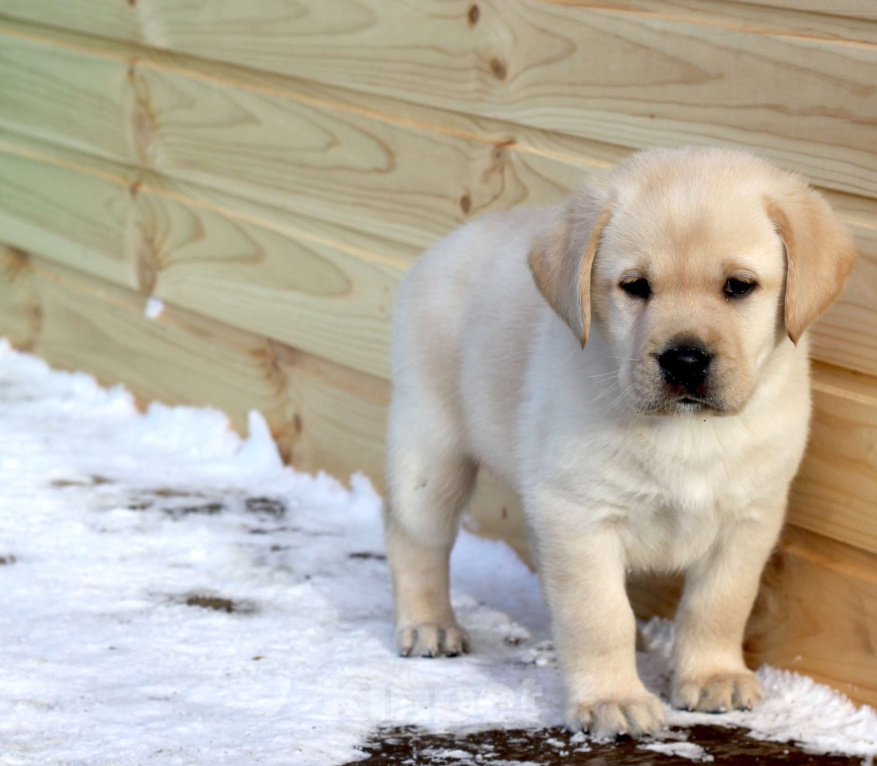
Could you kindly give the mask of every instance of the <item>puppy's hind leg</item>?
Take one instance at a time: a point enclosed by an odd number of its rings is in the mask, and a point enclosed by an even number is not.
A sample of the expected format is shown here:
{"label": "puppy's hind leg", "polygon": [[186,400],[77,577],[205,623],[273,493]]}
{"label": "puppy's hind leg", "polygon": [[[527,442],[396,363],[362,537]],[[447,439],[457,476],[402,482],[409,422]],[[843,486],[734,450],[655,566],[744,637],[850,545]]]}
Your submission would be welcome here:
{"label": "puppy's hind leg", "polygon": [[470,497],[477,471],[474,462],[446,445],[439,445],[427,438],[414,438],[410,435],[394,438],[392,424],[388,465],[388,499],[385,520],[386,547],[393,583],[397,648],[402,656],[453,656],[469,651],[468,635],[457,623],[449,600],[449,558],[457,534],[460,514]]}

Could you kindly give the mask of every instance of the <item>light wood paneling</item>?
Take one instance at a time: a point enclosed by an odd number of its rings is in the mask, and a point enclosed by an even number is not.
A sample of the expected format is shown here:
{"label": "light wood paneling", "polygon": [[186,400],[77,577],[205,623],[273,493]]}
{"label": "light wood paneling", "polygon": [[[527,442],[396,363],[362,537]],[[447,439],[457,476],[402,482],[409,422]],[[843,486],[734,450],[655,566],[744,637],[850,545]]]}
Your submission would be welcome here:
{"label": "light wood paneling", "polygon": [[[209,58],[247,63],[242,59],[255,44],[256,32],[232,24],[236,21],[253,24],[261,31],[273,23],[275,34],[278,27],[295,32],[294,24],[312,14],[296,0],[265,0],[257,11],[247,7],[247,0],[235,0],[240,4],[230,24],[228,0],[221,6],[205,5],[197,0],[130,0],[126,3],[89,0],[66,0],[61,5],[54,0],[1,0],[0,12],[10,17],[136,43],[205,55],[205,45],[214,42]],[[714,25],[737,25],[761,33],[773,30],[828,39],[874,41],[877,37],[873,22],[877,21],[873,0],[744,0],[612,0],[596,3],[591,0],[532,0],[647,14],[701,20]],[[341,5],[337,0],[325,11],[328,19],[336,18],[353,7],[361,18],[370,6]],[[474,15],[480,21],[481,5],[474,1],[463,5],[469,24]],[[444,0],[448,16],[458,17],[461,7],[459,0]],[[278,56],[273,36],[264,35],[261,42],[272,49],[262,57]],[[393,0],[385,6],[389,14],[399,10],[400,0]],[[222,40],[231,31],[237,42],[235,46],[223,44]],[[473,5],[479,8],[477,15],[472,13]],[[277,69],[277,65],[269,64],[268,69]]]}
{"label": "light wood paneling", "polygon": [[[608,168],[628,154],[629,150],[375,97],[166,54],[143,52],[132,66],[128,47],[73,35],[55,41],[43,29],[0,25],[0,98],[15,108],[0,110],[0,125],[22,134],[120,162],[144,166],[171,177],[193,182],[423,248],[458,225],[484,212],[523,203],[544,204],[558,201],[580,182],[588,171]],[[77,104],[92,102],[103,108],[83,111]],[[63,87],[70,93],[67,99],[53,97]]]}
{"label": "light wood paneling", "polygon": [[855,700],[877,706],[877,666],[874,647],[877,642],[877,555],[789,526],[783,534],[783,542],[765,571],[759,598],[747,631],[746,651],[752,666],[767,664],[803,673],[834,687]]}
{"label": "light wood paneling", "polygon": [[813,383],[814,408],[809,445],[797,479],[792,490],[790,502],[792,520],[799,526],[873,552],[877,552],[877,515],[873,506],[877,495],[877,380],[840,369],[820,365],[814,370]]}
{"label": "light wood paneling", "polygon": [[820,321],[811,333],[813,339],[812,354],[815,359],[839,366],[877,376],[877,214],[877,201],[849,195],[827,194],[828,199],[855,235],[859,258],[849,284],[843,295]]}
{"label": "light wood paneling", "polygon": [[778,8],[805,11],[820,14],[836,15],[873,22],[877,20],[877,8],[872,0],[844,0],[840,2],[836,0],[735,0],[735,2],[744,3],[757,6],[766,6]]}
{"label": "light wood paneling", "polygon": [[31,281],[26,255],[22,252],[0,244],[0,334],[8,339],[16,348],[26,351],[32,350],[42,322],[42,316],[38,298]]}
{"label": "light wood paneling", "polygon": [[379,240],[357,235],[358,246],[349,245],[350,233],[334,228],[332,238],[325,236],[325,228],[261,206],[103,161],[98,161],[33,143],[9,146],[0,134],[0,227],[7,242],[21,248],[36,251],[67,265],[237,326],[379,375],[387,376],[389,332],[392,300],[406,262],[392,257],[394,248]]}
{"label": "light wood paneling", "polygon": [[[123,383],[143,402],[158,400],[171,404],[206,404],[226,411],[238,427],[245,429],[248,410],[257,409],[264,413],[275,434],[287,443],[288,414],[283,376],[267,361],[271,358],[269,341],[218,325],[212,326],[194,316],[168,306],[156,321],[144,317],[145,297],[24,253],[4,248],[0,252],[2,306],[10,295],[30,305],[28,325],[13,325],[9,337],[15,345],[42,356],[56,367],[87,370],[105,384]],[[0,332],[7,333],[9,316],[5,308],[0,316]]]}
{"label": "light wood paneling", "polygon": [[387,5],[377,0],[205,4],[192,1],[141,4],[137,11],[140,33],[148,44],[377,94],[637,148],[654,144],[727,143],[753,147],[815,178],[820,184],[859,194],[876,194],[877,163],[871,129],[877,110],[877,49],[872,42],[854,44],[805,34],[781,11],[778,25],[743,24],[716,4],[714,14],[668,12],[665,3],[601,4],[540,2],[535,0],[484,0],[474,4],[469,0],[433,0]]}
{"label": "light wood paneling", "polygon": [[9,17],[32,21],[51,27],[63,28],[105,37],[133,42],[142,42],[140,11],[133,2],[113,2],[105,0],[70,0],[60,3],[55,0],[1,0],[0,5],[0,13]]}

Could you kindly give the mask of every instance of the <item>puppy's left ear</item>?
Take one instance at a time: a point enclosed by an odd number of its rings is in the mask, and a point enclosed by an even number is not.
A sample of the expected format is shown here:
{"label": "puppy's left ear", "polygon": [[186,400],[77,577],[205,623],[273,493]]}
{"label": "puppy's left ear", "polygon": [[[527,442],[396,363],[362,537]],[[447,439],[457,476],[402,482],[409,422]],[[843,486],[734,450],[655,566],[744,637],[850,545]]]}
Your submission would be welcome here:
{"label": "puppy's left ear", "polygon": [[802,182],[798,187],[784,195],[765,199],[766,210],[785,246],[787,261],[787,269],[784,308],[785,326],[791,340],[796,344],[805,330],[824,313],[844,289],[857,258],[853,238],[820,194]]}
{"label": "puppy's left ear", "polygon": [[539,291],[552,308],[569,326],[584,348],[589,334],[591,313],[591,271],[601,235],[610,218],[612,205],[608,192],[592,183],[580,189],[561,210],[555,221],[536,239],[529,253],[528,263]]}

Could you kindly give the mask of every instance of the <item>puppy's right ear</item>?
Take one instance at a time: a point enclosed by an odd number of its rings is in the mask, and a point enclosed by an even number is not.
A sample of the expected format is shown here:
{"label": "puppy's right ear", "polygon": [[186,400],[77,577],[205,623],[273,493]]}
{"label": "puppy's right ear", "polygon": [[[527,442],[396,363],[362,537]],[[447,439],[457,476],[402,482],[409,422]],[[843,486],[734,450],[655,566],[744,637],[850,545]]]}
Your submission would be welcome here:
{"label": "puppy's right ear", "polygon": [[570,327],[584,348],[589,334],[591,311],[590,288],[592,267],[601,235],[611,216],[612,203],[605,191],[589,185],[585,187],[566,204],[555,221],[534,243],[528,257],[529,266],[539,290],[550,306]]}

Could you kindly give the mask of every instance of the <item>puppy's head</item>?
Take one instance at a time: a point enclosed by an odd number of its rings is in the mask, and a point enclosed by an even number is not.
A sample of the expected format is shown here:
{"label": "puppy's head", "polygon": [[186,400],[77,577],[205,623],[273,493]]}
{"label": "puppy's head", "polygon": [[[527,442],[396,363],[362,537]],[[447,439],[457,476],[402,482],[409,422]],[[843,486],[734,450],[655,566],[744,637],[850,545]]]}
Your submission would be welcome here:
{"label": "puppy's head", "polygon": [[648,414],[737,413],[755,390],[762,369],[778,344],[797,340],[842,291],[857,257],[852,240],[822,197],[800,177],[740,151],[687,149],[640,152],[606,175],[595,177],[568,202],[558,218],[533,247],[528,261],[540,292],[585,346],[592,322],[598,323],[617,361],[626,401],[637,410]]}

